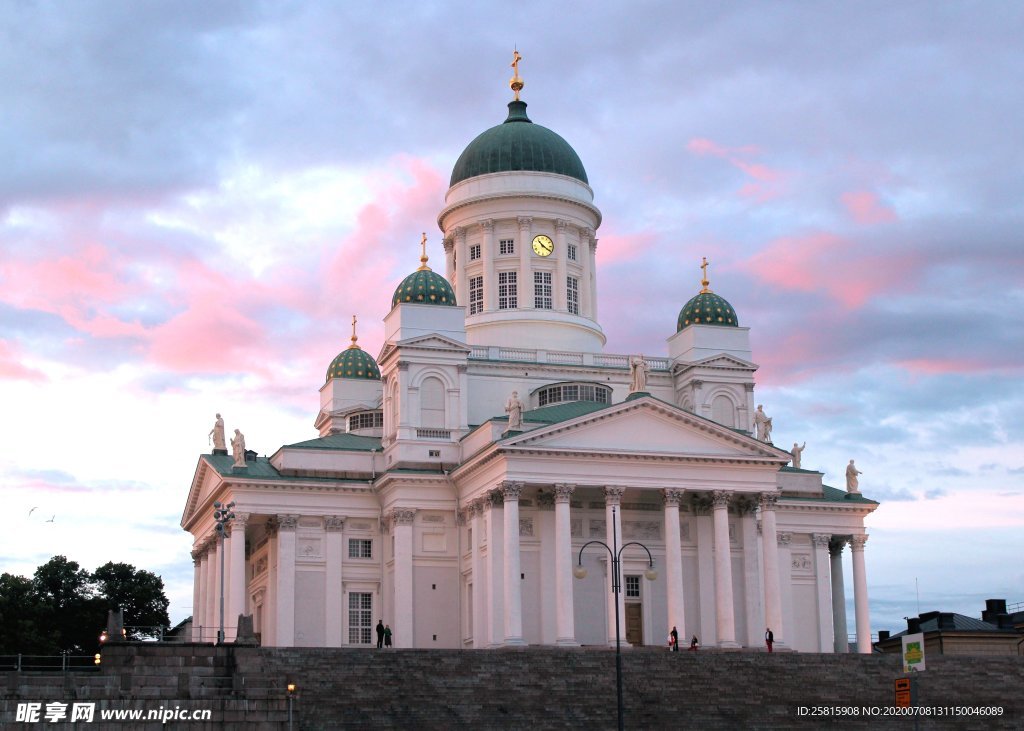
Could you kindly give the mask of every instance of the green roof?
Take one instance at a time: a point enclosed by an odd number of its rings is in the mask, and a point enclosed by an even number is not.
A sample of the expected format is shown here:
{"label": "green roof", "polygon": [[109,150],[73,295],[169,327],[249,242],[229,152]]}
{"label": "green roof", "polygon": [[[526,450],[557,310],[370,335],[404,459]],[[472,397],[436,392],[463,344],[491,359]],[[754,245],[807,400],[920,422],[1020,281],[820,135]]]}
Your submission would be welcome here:
{"label": "green roof", "polygon": [[738,327],[738,319],[735,311],[731,304],[723,298],[707,290],[698,294],[687,302],[680,312],[677,321],[677,332],[692,324],[697,324]]}
{"label": "green roof", "polygon": [[366,485],[368,480],[332,477],[320,477],[285,475],[281,474],[271,463],[269,459],[261,457],[246,462],[246,469],[234,468],[234,460],[232,456],[204,454],[201,459],[205,459],[218,474],[225,476],[243,477],[247,479],[262,480],[272,480],[286,482],[301,482],[350,483],[360,485]]}
{"label": "green roof", "polygon": [[517,100],[508,103],[509,114],[503,124],[488,129],[475,138],[464,150],[454,166],[450,182],[451,186],[470,178],[491,173],[515,171],[534,171],[564,175],[588,183],[588,179],[581,160],[573,148],[560,136],[549,129],[533,123],[526,114],[527,103]]}
{"label": "green roof", "polygon": [[[540,408],[524,412],[521,419],[525,423],[530,422],[551,424],[564,421],[611,407],[615,404],[602,403],[590,401],[573,401]],[[508,417],[498,417],[504,419]]]}
{"label": "green roof", "polygon": [[411,303],[447,306],[456,306],[455,294],[449,282],[442,276],[427,268],[423,268],[414,272],[405,278],[395,290],[392,301],[392,307],[402,303]]}
{"label": "green roof", "polygon": [[299,449],[324,449],[348,451],[368,451],[375,450],[380,451],[382,447],[380,438],[344,433],[339,433],[283,446],[284,448]]}
{"label": "green roof", "polygon": [[326,380],[337,378],[379,380],[381,375],[376,362],[373,357],[354,344],[343,351],[332,361],[327,371]]}

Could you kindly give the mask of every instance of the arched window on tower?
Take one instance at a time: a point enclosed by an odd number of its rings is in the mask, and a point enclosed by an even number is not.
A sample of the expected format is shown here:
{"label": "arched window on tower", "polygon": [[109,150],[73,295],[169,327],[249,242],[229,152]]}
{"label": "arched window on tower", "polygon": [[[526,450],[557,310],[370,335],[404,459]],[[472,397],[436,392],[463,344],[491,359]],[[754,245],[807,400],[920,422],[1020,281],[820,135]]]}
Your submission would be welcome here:
{"label": "arched window on tower", "polygon": [[735,409],[733,403],[727,396],[721,394],[712,399],[712,420],[724,426],[731,428],[736,428]]}
{"label": "arched window on tower", "polygon": [[430,428],[441,429],[445,428],[445,387],[441,380],[435,377],[427,377],[420,386],[420,399],[421,415],[419,427]]}

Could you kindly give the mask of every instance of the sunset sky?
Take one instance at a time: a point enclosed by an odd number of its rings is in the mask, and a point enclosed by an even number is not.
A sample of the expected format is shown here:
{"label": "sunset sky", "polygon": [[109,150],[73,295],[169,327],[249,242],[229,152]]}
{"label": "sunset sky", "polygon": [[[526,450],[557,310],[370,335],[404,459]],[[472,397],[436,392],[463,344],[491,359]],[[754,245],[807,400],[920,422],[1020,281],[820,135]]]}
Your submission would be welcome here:
{"label": "sunset sky", "polygon": [[935,608],[979,616],[986,597],[1024,603],[1024,143],[1024,4],[1007,2],[464,3],[91,2],[5,2],[0,9],[0,498],[6,514],[0,570],[24,574],[59,553],[92,569],[112,559],[162,574],[175,623],[192,613],[191,537],[178,527],[190,482],[217,411],[262,454],[311,436],[326,366],[348,342],[350,316],[360,314],[360,344],[376,356],[393,288],[418,265],[420,231],[427,231],[432,265],[443,262],[437,220],[453,163],[470,139],[505,118],[512,48],[518,45],[530,117],[562,135],[580,153],[604,217],[597,253],[600,320],[610,353],[664,354],[680,308],[699,288],[701,256],[709,257],[711,289],[730,300],[751,336],[758,371],[755,398],[774,419],[776,444],[808,441],[803,463],[842,488],[845,463],[856,458],[864,494],[883,503],[868,522],[867,563],[873,630],[905,628],[902,617]]}

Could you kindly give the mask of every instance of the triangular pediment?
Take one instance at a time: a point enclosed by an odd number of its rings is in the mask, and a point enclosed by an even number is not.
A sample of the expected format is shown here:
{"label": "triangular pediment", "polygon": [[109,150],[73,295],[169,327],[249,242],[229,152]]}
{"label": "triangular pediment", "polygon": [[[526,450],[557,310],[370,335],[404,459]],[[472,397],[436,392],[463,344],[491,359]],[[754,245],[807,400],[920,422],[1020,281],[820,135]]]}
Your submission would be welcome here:
{"label": "triangular pediment", "polygon": [[665,457],[765,461],[780,463],[789,462],[790,454],[651,397],[644,397],[563,422],[532,430],[505,440],[504,444],[509,447],[562,451],[611,453]]}
{"label": "triangular pediment", "polygon": [[720,368],[735,369],[747,371],[754,371],[758,368],[757,364],[744,360],[728,354],[717,354],[696,361],[680,364],[683,369],[708,367],[709,368]]}
{"label": "triangular pediment", "polygon": [[471,349],[466,344],[439,334],[428,334],[414,337],[395,342],[386,342],[378,357],[378,362],[382,361],[394,351],[401,348],[413,348],[417,349],[453,351],[469,353]]}
{"label": "triangular pediment", "polygon": [[208,501],[211,496],[223,481],[221,475],[201,456],[197,465],[181,522],[183,527],[189,523],[197,510]]}

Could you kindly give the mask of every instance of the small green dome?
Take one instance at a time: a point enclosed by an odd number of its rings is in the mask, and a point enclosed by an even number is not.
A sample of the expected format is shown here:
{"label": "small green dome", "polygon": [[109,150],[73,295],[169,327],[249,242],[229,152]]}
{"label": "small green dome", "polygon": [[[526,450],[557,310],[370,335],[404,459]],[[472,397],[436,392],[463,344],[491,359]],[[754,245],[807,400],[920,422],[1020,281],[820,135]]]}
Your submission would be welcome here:
{"label": "small green dome", "polygon": [[709,291],[702,291],[687,302],[680,312],[677,321],[677,332],[692,324],[712,325],[738,327],[738,320],[735,310],[727,300]]}
{"label": "small green dome", "polygon": [[425,267],[414,272],[404,279],[395,291],[392,302],[393,307],[401,303],[411,303],[456,306],[456,301],[453,289],[447,279]]}
{"label": "small green dome", "polygon": [[377,363],[370,354],[353,344],[339,354],[332,362],[327,371],[327,380],[337,378],[379,380],[381,376]]}
{"label": "small green dome", "polygon": [[561,174],[588,183],[588,179],[581,160],[573,148],[560,136],[549,129],[533,123],[526,114],[527,103],[517,100],[508,103],[509,113],[504,123],[486,130],[474,139],[464,150],[455,164],[450,181],[451,186],[470,178],[491,173],[513,171],[531,171]]}

